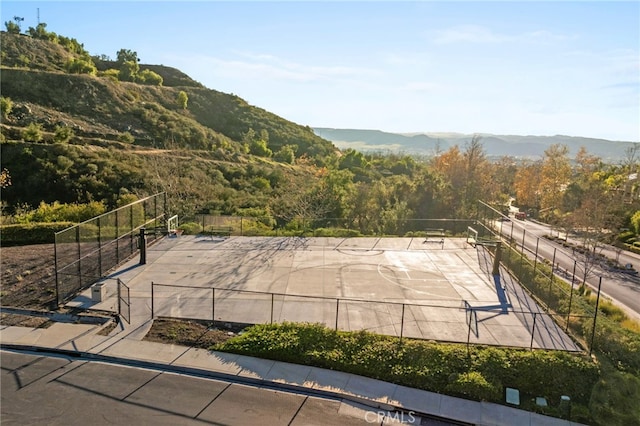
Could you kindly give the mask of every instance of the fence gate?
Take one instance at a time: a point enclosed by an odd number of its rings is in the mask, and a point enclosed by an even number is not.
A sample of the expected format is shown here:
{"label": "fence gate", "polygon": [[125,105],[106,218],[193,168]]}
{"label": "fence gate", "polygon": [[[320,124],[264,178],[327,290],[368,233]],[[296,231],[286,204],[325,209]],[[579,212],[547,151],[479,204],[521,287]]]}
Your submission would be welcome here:
{"label": "fence gate", "polygon": [[121,279],[118,278],[117,281],[118,305],[118,313],[120,317],[130,324],[130,291],[128,286],[124,284]]}

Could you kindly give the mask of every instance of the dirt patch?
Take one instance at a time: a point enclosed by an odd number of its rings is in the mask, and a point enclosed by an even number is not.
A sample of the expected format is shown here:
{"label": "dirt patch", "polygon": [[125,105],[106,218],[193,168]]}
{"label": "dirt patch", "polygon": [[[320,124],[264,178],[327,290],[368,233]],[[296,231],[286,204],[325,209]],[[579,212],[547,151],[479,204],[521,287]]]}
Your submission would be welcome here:
{"label": "dirt patch", "polygon": [[103,326],[99,332],[96,334],[103,336],[108,336],[111,332],[111,331],[115,329],[118,325],[117,321],[115,319],[110,321],[108,325]]}
{"label": "dirt patch", "polygon": [[[49,310],[55,307],[59,311],[56,306],[55,283],[55,260],[53,243],[10,247],[2,247],[0,251],[0,306],[39,310]],[[160,319],[156,319],[144,340],[165,343],[169,343],[206,349],[218,343],[224,342],[237,334],[243,327],[229,324],[216,324],[215,328],[210,322]],[[51,325],[52,321],[46,317],[23,315],[3,312],[0,316],[0,324],[4,325],[43,328]],[[108,335],[118,324],[113,321],[100,330],[99,334]]]}
{"label": "dirt patch", "polygon": [[4,313],[0,313],[0,324],[8,326],[17,326],[33,328],[47,328],[54,323],[48,318],[40,316],[33,316],[16,314]]}
{"label": "dirt patch", "polygon": [[55,284],[55,265],[54,244],[38,244],[32,245],[9,247],[2,247],[0,251],[0,305],[5,306],[34,309],[50,309],[56,303]]}
{"label": "dirt patch", "polygon": [[143,340],[164,343],[169,343],[198,348],[207,349],[216,344],[225,342],[236,335],[236,332],[229,329],[219,328],[214,328],[210,322],[190,320],[155,319],[151,328]]}

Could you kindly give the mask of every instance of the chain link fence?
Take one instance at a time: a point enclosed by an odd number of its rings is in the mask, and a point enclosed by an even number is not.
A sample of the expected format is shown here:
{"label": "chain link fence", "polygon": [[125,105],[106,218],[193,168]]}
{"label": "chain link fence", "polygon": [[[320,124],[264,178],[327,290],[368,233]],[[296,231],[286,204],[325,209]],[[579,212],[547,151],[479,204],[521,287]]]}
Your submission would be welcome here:
{"label": "chain link fence", "polygon": [[61,304],[79,291],[87,288],[138,251],[138,234],[141,228],[148,228],[147,242],[152,243],[164,234],[165,221],[168,216],[166,211],[167,201],[165,193],[158,193],[101,215],[59,232],[55,233],[55,247],[56,295],[57,303]]}
{"label": "chain link fence", "polygon": [[339,236],[343,237],[364,235],[389,236],[426,236],[442,232],[448,236],[458,236],[463,235],[467,232],[467,228],[475,223],[475,220],[463,219],[407,219],[388,222],[384,229],[379,229],[373,226],[356,226],[347,219],[331,218],[301,218],[297,220],[293,224],[281,225],[271,217],[226,216],[211,214],[199,214],[195,216],[194,221],[203,232],[230,228],[232,235],[245,236],[255,236],[259,235],[272,236]]}
{"label": "chain link fence", "polygon": [[[555,321],[578,341],[592,349],[597,316],[596,308],[580,297],[586,290],[584,284],[587,278],[588,272],[583,270],[581,275],[579,262],[571,254],[554,247],[547,249],[545,254],[541,253],[543,247],[552,246],[543,238],[530,233],[523,227],[515,226],[513,221],[493,207],[483,202],[479,202],[478,223],[487,235],[491,234],[495,240],[502,240],[501,263],[548,313],[553,317]],[[568,268],[560,268],[557,263],[561,257],[572,266]],[[603,277],[599,277],[600,283]]]}
{"label": "chain link fence", "polygon": [[438,341],[536,349],[549,349],[573,351],[581,350],[565,334],[549,316],[540,311],[488,309],[474,306],[463,300],[423,304],[368,300],[342,297],[338,298],[219,288],[209,288],[152,282],[151,297],[152,318],[173,318],[250,325],[288,322],[319,323],[336,330],[349,331],[365,330],[374,333],[403,338],[414,338]]}

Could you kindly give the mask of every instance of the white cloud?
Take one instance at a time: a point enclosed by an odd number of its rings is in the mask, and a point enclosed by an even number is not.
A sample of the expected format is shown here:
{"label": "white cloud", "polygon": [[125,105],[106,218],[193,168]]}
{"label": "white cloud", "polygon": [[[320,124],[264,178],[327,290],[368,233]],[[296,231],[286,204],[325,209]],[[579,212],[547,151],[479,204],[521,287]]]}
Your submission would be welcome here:
{"label": "white cloud", "polygon": [[577,36],[554,33],[546,30],[540,30],[517,34],[504,34],[498,33],[489,28],[475,25],[461,25],[452,27],[447,29],[435,31],[432,37],[432,41],[436,44],[446,44],[463,42],[472,43],[488,43],[521,42],[554,43],[561,41],[577,39]]}
{"label": "white cloud", "polygon": [[198,64],[198,68],[207,67],[213,73],[230,77],[266,80],[284,80],[298,82],[308,82],[347,79],[360,79],[364,76],[369,76],[379,74],[376,70],[370,68],[343,66],[338,65],[332,66],[309,65],[266,54],[259,54],[248,52],[233,52],[238,59],[199,55],[179,58],[180,62],[185,63]]}
{"label": "white cloud", "polygon": [[462,25],[436,31],[433,38],[433,42],[437,44],[445,44],[461,42],[486,43],[494,43],[507,41],[511,39],[511,37],[495,33],[488,28],[480,26],[470,25]]}
{"label": "white cloud", "polygon": [[431,82],[426,82],[414,81],[412,82],[408,82],[401,87],[400,86],[400,90],[415,92],[432,92],[438,89],[440,89],[441,85]]}

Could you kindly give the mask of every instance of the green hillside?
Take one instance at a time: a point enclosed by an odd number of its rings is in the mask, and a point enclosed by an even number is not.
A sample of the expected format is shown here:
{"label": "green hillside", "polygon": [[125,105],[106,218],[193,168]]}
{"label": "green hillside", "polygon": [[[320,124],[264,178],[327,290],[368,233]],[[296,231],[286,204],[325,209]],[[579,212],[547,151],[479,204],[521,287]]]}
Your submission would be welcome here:
{"label": "green hillside", "polygon": [[[42,38],[2,32],[1,94],[10,106],[2,118],[2,166],[10,172],[12,184],[3,190],[2,197],[6,214],[25,204],[33,207],[42,202],[86,202],[97,200],[113,205],[122,193],[148,194],[158,190],[169,190],[183,198],[178,208],[189,217],[197,209],[211,208],[230,214],[242,209],[267,207],[266,198],[277,196],[279,182],[304,174],[311,187],[316,179],[316,169],[335,156],[336,148],[311,130],[249,104],[239,97],[209,89],[174,68],[156,65],[140,65],[138,76],[148,70],[161,77],[161,85],[136,81],[121,81],[117,76],[118,62],[89,56],[77,41],[46,33]],[[83,73],[71,73],[72,64],[89,63],[96,67]],[[24,137],[29,128],[38,135]],[[186,106],[178,98],[186,95]]]}

